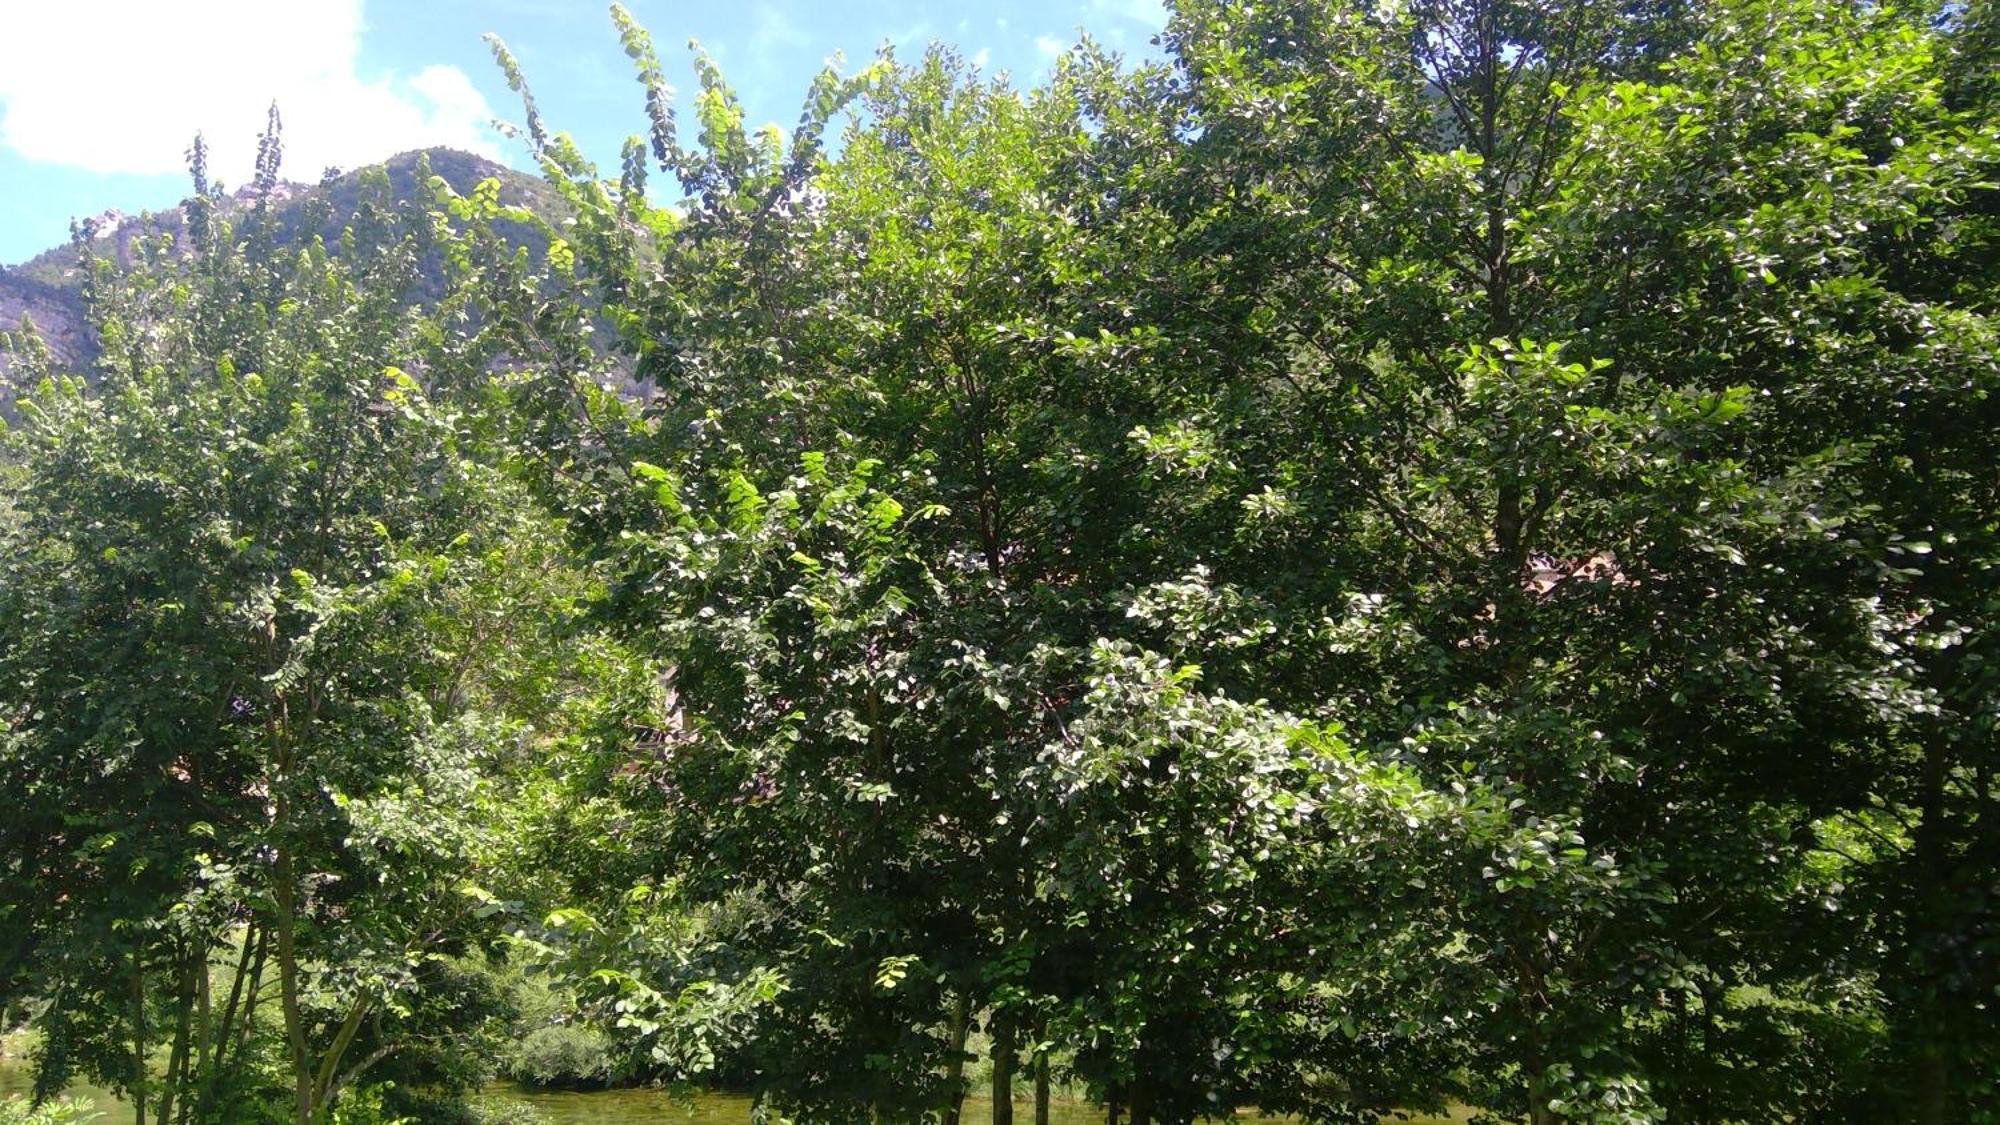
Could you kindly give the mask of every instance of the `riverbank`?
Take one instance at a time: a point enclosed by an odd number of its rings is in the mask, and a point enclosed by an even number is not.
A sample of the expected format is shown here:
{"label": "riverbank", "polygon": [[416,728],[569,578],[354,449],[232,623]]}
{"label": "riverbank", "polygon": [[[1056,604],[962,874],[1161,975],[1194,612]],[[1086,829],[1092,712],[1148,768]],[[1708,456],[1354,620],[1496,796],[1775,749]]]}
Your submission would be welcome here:
{"label": "riverbank", "polygon": [[[751,1099],[741,1094],[710,1091],[684,1096],[653,1088],[630,1088],[590,1091],[533,1090],[507,1081],[496,1081],[476,1095],[475,1101],[499,1119],[518,1125],[742,1125],[751,1120]],[[31,1075],[24,1056],[10,1054],[0,1057],[0,1099],[17,1095],[25,1096],[31,1089]],[[1052,1106],[1051,1125],[1096,1125],[1103,1120],[1103,1108],[1083,1102],[1061,1101]],[[130,1119],[129,1110],[107,1091],[86,1086],[71,1091],[105,1115],[101,1125],[114,1125]],[[968,1100],[962,1125],[989,1125],[992,1119],[990,1098],[976,1095]],[[1275,1125],[1285,1119],[1248,1114],[1236,1118],[1243,1125]],[[1033,1121],[1032,1105],[1016,1101],[1015,1121]],[[1463,1118],[1418,1118],[1410,1125],[1452,1125]]]}

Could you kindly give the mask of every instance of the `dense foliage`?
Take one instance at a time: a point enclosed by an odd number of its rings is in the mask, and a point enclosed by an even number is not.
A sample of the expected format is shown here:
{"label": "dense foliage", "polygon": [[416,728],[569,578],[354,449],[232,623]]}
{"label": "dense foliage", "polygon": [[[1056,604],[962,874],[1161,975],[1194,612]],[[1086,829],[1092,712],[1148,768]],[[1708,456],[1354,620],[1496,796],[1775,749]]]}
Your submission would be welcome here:
{"label": "dense foliage", "polygon": [[[797,128],[757,130],[700,48],[691,141],[646,32],[613,8],[647,113],[612,179],[541,119],[515,57],[494,43],[555,206],[504,207],[495,184],[362,205],[336,241],[215,209],[198,148],[184,234],[89,276],[104,353],[94,381],[53,375],[19,401],[0,508],[0,803],[0,999],[35,998],[43,1091],[89,1074],[173,1120],[328,1119],[350,1092],[428,1119],[499,1057],[528,1080],[591,1084],[628,1076],[731,1083],[798,1121],[959,1120],[977,1051],[1005,1122],[1015,1084],[1065,1080],[1137,1125],[1264,1108],[1333,1123],[1462,1105],[1495,1122],[1991,1121],[2000,1100],[2000,753],[2000,327],[2000,62],[1992,3],[1181,0],[1148,64],[1081,44],[1027,90],[942,48],[814,78]],[[525,1013],[524,971],[557,1000]],[[50,366],[24,335],[16,370]],[[275,120],[259,182],[277,184]]]}

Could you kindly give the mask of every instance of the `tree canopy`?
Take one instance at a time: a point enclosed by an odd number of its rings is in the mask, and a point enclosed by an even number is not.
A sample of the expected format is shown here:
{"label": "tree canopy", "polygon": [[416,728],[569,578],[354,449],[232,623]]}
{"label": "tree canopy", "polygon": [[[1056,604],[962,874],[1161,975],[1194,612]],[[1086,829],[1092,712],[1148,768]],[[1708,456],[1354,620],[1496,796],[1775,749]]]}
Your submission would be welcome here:
{"label": "tree canopy", "polygon": [[[326,1119],[373,1087],[463,1088],[502,1009],[493,965],[534,972],[657,1079],[745,1086],[774,1120],[957,1122],[981,1052],[1002,1122],[1016,1082],[1061,1079],[1136,1125],[1265,1110],[1333,1123],[1463,1107],[1490,1122],[1990,1121],[2000,1097],[2000,810],[1993,795],[2000,597],[2000,109],[1991,3],[1179,0],[1152,57],[1124,60],[1086,39],[1027,87],[942,46],[812,78],[797,127],[757,129],[700,47],[688,129],[645,29],[612,7],[644,107],[613,176],[540,116],[524,66],[493,40],[553,207],[503,206],[496,182],[364,202],[336,240],[217,206],[199,157],[183,230],[88,275],[102,357],[90,379],[58,373],[23,332],[14,364],[30,376],[0,463],[0,804],[0,997],[36,1001],[42,1091],[95,1075],[168,1120]],[[276,111],[257,182],[279,182]]]}

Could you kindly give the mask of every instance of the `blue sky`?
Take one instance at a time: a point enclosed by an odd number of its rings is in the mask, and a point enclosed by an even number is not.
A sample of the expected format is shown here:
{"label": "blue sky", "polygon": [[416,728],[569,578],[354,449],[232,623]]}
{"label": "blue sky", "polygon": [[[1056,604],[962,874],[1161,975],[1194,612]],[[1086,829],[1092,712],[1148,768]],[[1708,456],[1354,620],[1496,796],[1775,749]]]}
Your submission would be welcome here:
{"label": "blue sky", "polygon": [[[480,35],[496,31],[516,50],[551,127],[569,131],[606,167],[614,167],[623,136],[643,129],[640,94],[606,13],[609,4],[588,0],[0,0],[0,263],[15,263],[65,240],[72,216],[171,207],[186,191],[181,155],[197,128],[208,136],[215,174],[231,185],[246,182],[264,109],[275,97],[286,117],[287,177],[311,181],[326,166],[354,167],[420,145],[451,143],[522,166],[524,152],[489,129],[492,117],[517,118],[516,106],[491,63]],[[1161,0],[998,0],[994,3],[831,0],[712,0],[702,3],[626,0],[651,32],[684,109],[693,78],[684,44],[695,37],[719,60],[755,122],[793,123],[810,75],[835,51],[859,66],[887,39],[908,59],[933,40],[954,44],[988,68],[1031,81],[1084,29],[1111,48],[1139,55],[1166,18]]]}

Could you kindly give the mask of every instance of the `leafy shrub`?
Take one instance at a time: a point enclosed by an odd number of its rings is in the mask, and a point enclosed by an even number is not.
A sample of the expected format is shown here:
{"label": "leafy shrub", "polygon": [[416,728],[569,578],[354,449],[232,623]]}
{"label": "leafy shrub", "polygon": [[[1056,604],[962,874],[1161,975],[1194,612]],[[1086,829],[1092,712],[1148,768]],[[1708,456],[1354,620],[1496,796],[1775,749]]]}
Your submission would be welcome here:
{"label": "leafy shrub", "polygon": [[333,1125],[406,1125],[407,1119],[395,1114],[385,1107],[384,1089],[380,1086],[372,1086],[347,1093],[334,1108],[332,1115]]}
{"label": "leafy shrub", "polygon": [[532,1106],[517,1101],[499,1099],[491,1101],[480,1101],[467,1104],[465,1122],[469,1125],[539,1125],[547,1121],[547,1117]]}
{"label": "leafy shrub", "polygon": [[609,1041],[597,1031],[573,1025],[553,1025],[537,1029],[519,1041],[507,1066],[508,1075],[518,1082],[530,1086],[574,1087],[610,1084],[615,1074]]}
{"label": "leafy shrub", "polygon": [[467,1095],[456,1091],[413,1090],[399,1086],[384,1087],[378,1104],[384,1121],[398,1121],[437,1125],[541,1125],[547,1118],[533,1107],[520,1101],[485,1095]]}
{"label": "leafy shrub", "polygon": [[36,1108],[23,1096],[0,1097],[0,1125],[80,1125],[101,1120],[105,1115],[97,1110],[85,1099],[56,1099]]}

